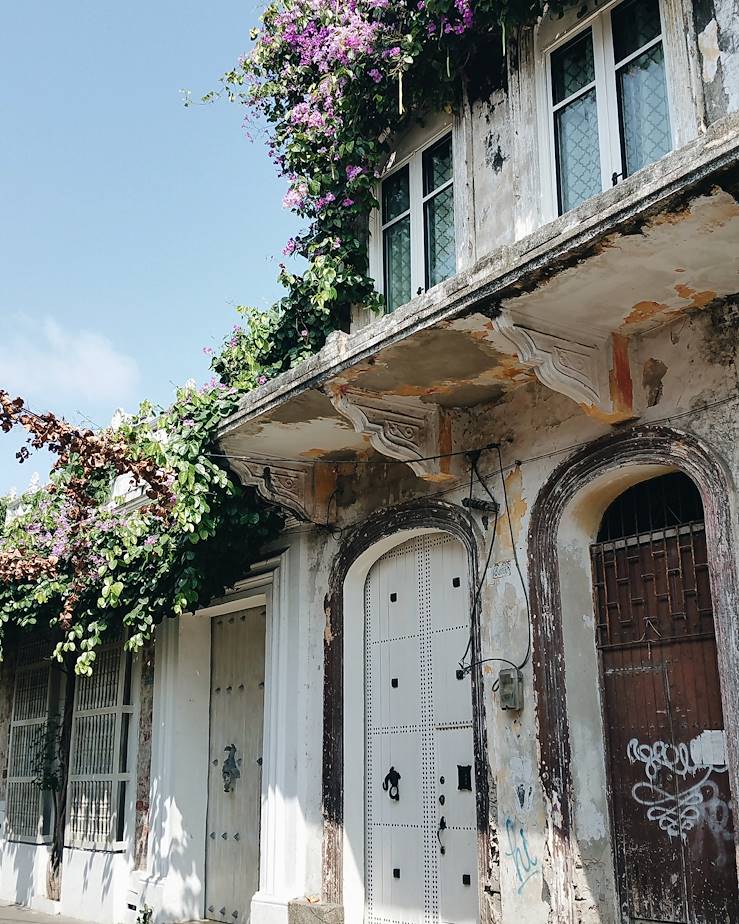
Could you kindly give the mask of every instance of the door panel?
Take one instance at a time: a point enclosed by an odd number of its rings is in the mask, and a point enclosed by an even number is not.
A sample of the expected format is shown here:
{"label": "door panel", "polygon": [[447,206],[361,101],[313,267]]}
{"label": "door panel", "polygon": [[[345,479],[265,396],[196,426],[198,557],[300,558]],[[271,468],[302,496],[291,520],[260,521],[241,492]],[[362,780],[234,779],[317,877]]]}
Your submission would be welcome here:
{"label": "door panel", "polygon": [[470,634],[469,625],[451,629],[437,630],[431,635],[434,687],[434,708],[436,724],[464,723],[472,725],[472,697],[471,676],[468,671],[462,680],[457,679],[456,673],[462,653],[466,650]]}
{"label": "door panel", "polygon": [[370,701],[372,712],[372,722],[375,727],[398,726],[413,726],[417,724],[420,713],[420,670],[418,640],[417,634],[394,641],[372,645],[369,656],[372,660],[372,672],[379,689],[385,691],[385,695],[372,697]]}
{"label": "door panel", "polygon": [[[380,559],[369,574],[365,590],[366,900],[367,922],[472,924],[479,917],[478,864],[471,683],[469,677],[457,681],[455,671],[468,643],[470,598],[465,550],[447,536],[431,535],[406,543]],[[399,774],[397,794],[392,787],[391,771]]]}
{"label": "door panel", "polygon": [[[207,817],[205,905],[207,919],[232,924],[248,924],[251,899],[258,888],[261,793],[261,767],[264,695],[265,608],[256,608],[241,612],[214,617],[211,621],[212,643],[208,811]],[[224,792],[224,765],[226,761],[237,768],[238,778]]]}
{"label": "door panel", "polygon": [[624,920],[703,924],[739,922],[733,816],[724,748],[723,722],[703,524],[696,523],[592,546],[598,621],[598,645],[601,655],[617,877]]}

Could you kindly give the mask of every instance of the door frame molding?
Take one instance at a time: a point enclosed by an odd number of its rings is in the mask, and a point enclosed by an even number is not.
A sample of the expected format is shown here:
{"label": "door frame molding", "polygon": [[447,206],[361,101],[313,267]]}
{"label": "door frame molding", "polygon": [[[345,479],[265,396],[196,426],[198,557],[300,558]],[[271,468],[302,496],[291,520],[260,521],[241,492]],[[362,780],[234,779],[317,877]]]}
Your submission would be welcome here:
{"label": "door frame molding", "polygon": [[540,776],[547,812],[551,880],[549,884],[554,917],[565,924],[574,922],[574,863],[576,852],[573,812],[570,730],[566,695],[562,593],[558,555],[560,528],[570,505],[600,478],[639,472],[639,467],[652,466],[685,472],[697,485],[703,502],[719,671],[725,727],[730,786],[735,802],[739,793],[739,620],[739,588],[736,566],[737,531],[733,521],[732,479],[727,467],[714,450],[692,434],[665,427],[641,425],[625,431],[607,435],[576,452],[557,467],[540,490],[533,508],[528,534],[529,580],[532,610],[533,669],[539,744]]}
{"label": "door frame molding", "polygon": [[[347,533],[334,560],[324,603],[325,607],[322,802],[323,818],[322,901],[345,905],[345,920],[350,924],[356,920],[357,907],[364,909],[364,902],[358,900],[364,891],[363,834],[361,845],[351,844],[346,830],[364,830],[364,805],[344,805],[345,758],[350,764],[360,749],[352,748],[345,727],[345,716],[355,714],[360,705],[352,696],[352,685],[345,685],[344,662],[356,664],[356,657],[364,659],[364,644],[358,651],[345,652],[344,614],[360,614],[364,625],[364,583],[373,564],[392,548],[420,535],[440,532],[449,534],[463,545],[467,553],[471,604],[478,578],[478,549],[482,547],[482,539],[465,508],[446,502],[434,499],[411,502],[377,512]],[[478,862],[481,896],[491,877],[496,818],[491,819],[482,673],[479,665],[472,671],[473,715],[477,793]],[[472,663],[480,661],[479,602],[473,617]],[[480,902],[481,920],[486,921],[485,904]],[[363,762],[360,768],[351,767],[352,774],[364,772]],[[355,643],[364,633],[353,633]]]}

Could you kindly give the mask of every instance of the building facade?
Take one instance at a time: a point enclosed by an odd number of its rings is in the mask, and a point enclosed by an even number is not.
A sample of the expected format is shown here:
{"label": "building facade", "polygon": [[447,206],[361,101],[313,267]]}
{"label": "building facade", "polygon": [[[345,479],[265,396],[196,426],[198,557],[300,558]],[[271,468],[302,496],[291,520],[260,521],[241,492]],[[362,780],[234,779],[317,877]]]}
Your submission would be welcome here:
{"label": "building facade", "polygon": [[[370,221],[371,271],[391,310],[377,318],[357,309],[350,332],[333,334],[320,354],[251,393],[223,427],[220,444],[241,480],[290,512],[285,531],[229,595],[204,610],[161,625],[151,649],[132,659],[111,641],[101,669],[75,693],[67,842],[59,909],[88,921],[133,922],[149,906],[156,924],[201,920],[261,924],[312,919],[348,923],[633,924],[646,921],[739,922],[735,800],[739,787],[738,381],[739,317],[739,16],[729,0],[623,0],[574,7],[569,15],[508,36],[507,89],[421,124],[401,138],[378,191],[381,207]],[[54,790],[40,791],[26,758],[62,704],[55,671],[26,651],[4,667],[0,748],[6,816],[0,859],[0,896],[43,906]]]}

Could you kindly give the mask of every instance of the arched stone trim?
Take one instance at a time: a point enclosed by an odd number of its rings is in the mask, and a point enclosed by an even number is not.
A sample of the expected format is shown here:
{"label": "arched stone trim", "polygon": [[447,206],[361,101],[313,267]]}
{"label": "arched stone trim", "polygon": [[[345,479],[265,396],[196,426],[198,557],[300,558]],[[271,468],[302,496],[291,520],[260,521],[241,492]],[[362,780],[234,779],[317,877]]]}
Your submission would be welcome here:
{"label": "arched stone trim", "polygon": [[550,886],[554,918],[564,924],[574,921],[572,827],[571,754],[566,695],[561,593],[558,556],[558,535],[564,512],[572,500],[595,479],[628,466],[645,465],[674,467],[691,477],[698,487],[703,502],[724,717],[731,789],[739,795],[739,593],[736,570],[736,531],[731,515],[732,478],[715,454],[695,436],[663,427],[652,427],[644,425],[598,439],[562,463],[546,481],[533,508],[528,537],[530,590],[532,604],[533,668],[540,756],[540,775],[547,808],[552,871]]}
{"label": "arched stone trim", "polygon": [[[346,535],[333,564],[325,601],[323,745],[322,804],[324,822],[322,872],[322,900],[338,904],[343,904],[344,756],[344,587],[349,572],[361,556],[377,546],[377,560],[393,545],[406,541],[413,532],[445,532],[460,541],[467,551],[471,594],[470,606],[478,578],[478,539],[466,510],[453,504],[432,499],[412,502],[378,512],[354,528]],[[475,754],[477,785],[478,844],[486,867],[483,885],[489,881],[497,851],[491,835],[489,779],[483,696],[482,674],[479,665],[472,673]],[[480,660],[479,605],[473,617],[473,664]],[[485,921],[485,912],[481,906],[481,918]],[[389,537],[397,540],[388,545]]]}

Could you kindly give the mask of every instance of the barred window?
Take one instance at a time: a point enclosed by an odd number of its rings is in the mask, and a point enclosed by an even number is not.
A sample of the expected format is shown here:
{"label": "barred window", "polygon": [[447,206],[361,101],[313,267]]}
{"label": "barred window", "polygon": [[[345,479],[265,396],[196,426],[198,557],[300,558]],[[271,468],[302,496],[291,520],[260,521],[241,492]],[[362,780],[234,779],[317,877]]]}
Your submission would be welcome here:
{"label": "barred window", "polygon": [[78,679],[73,714],[70,759],[67,826],[67,842],[71,845],[104,848],[114,847],[125,839],[126,813],[130,789],[129,741],[133,710],[132,699],[132,656],[119,643],[103,647],[98,653],[92,676]]}
{"label": "barred window", "polygon": [[19,665],[16,671],[9,748],[6,817],[6,836],[12,840],[40,841],[50,837],[53,811],[51,793],[42,791],[39,784],[44,762],[53,744],[49,739],[54,735],[54,724],[49,721],[54,679],[49,664],[39,661],[29,663],[29,659],[39,654],[26,648],[19,655]]}

